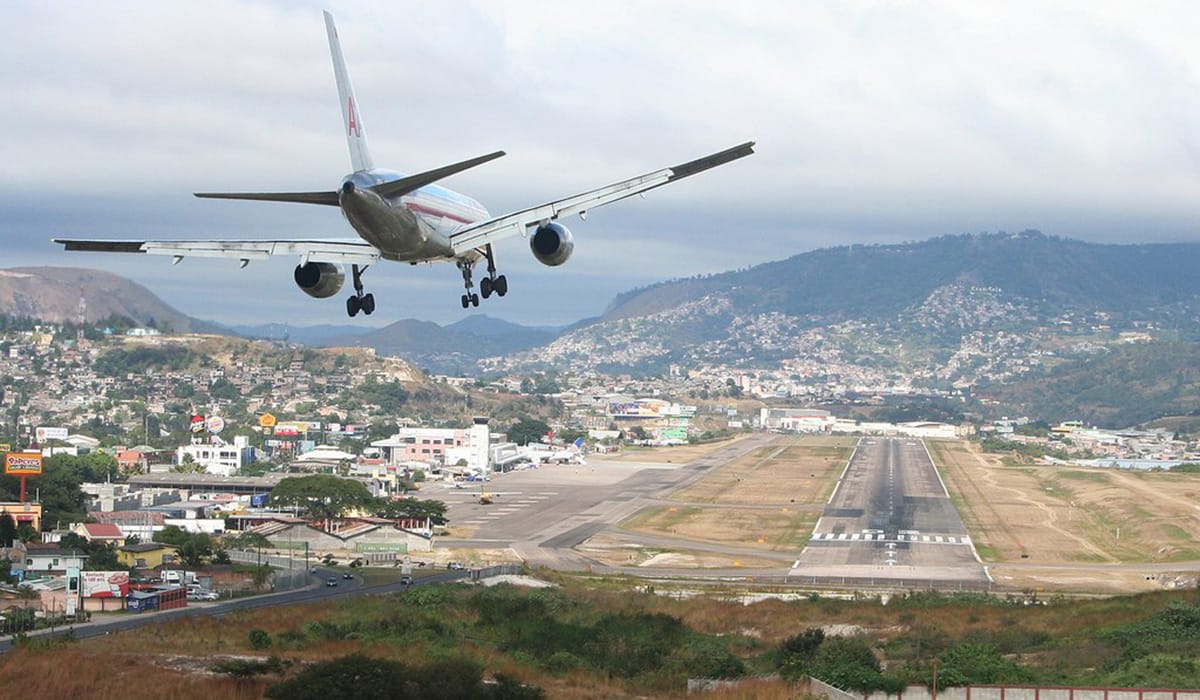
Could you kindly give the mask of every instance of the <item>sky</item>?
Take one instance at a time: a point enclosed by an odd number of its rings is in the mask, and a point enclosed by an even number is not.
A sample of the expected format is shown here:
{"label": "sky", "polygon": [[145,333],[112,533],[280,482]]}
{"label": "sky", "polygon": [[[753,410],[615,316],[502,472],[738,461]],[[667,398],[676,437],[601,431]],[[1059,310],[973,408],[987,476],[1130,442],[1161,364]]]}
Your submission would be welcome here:
{"label": "sky", "polygon": [[226,323],[346,324],[344,293],[314,301],[293,285],[292,258],[253,263],[243,270],[232,261],[62,252],[49,238],[246,238],[354,235],[335,207],[198,199],[191,192],[328,190],[350,170],[321,11],[334,13],[376,166],[412,173],[501,149],[509,155],[440,183],[476,198],[496,216],[754,140],[757,154],[653,192],[562,221],[575,233],[575,255],[563,267],[542,267],[519,237],[497,244],[498,263],[511,291],[466,312],[460,307],[461,279],[452,265],[375,264],[363,277],[378,310],[351,322],[374,327],[410,317],[446,324],[478,312],[528,325],[562,325],[600,314],[616,294],[655,282],[746,267],[829,246],[913,241],[951,234],[1027,230],[1106,244],[1200,241],[1200,8],[1192,2],[1021,2],[898,1],[610,2],[603,9],[583,1],[343,2],[53,3],[7,2],[0,30],[0,82],[6,93],[0,116],[0,237],[5,267],[45,265],[101,268],[136,280],[186,314]]}

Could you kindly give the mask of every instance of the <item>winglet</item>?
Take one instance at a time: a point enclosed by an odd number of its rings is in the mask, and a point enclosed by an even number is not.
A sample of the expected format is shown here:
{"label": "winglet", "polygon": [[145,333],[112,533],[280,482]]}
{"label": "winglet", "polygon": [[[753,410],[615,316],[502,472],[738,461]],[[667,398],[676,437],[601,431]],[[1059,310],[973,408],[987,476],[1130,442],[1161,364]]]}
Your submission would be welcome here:
{"label": "winglet", "polygon": [[374,166],[367,147],[366,134],[345,63],[333,17],[330,12],[325,11],[324,16],[342,113],[346,130],[346,136],[354,172],[372,169]]}

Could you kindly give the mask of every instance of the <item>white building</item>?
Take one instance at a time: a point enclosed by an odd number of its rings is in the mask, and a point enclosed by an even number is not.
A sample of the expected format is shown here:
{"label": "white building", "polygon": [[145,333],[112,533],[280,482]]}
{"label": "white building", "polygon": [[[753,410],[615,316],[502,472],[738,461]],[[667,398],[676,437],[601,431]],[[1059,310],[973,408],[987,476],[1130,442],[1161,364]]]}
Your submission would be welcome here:
{"label": "white building", "polygon": [[176,464],[184,464],[186,456],[190,456],[193,462],[204,467],[206,473],[229,476],[255,460],[255,449],[249,445],[249,436],[235,436],[233,444],[224,443],[218,444],[191,444],[177,448]]}

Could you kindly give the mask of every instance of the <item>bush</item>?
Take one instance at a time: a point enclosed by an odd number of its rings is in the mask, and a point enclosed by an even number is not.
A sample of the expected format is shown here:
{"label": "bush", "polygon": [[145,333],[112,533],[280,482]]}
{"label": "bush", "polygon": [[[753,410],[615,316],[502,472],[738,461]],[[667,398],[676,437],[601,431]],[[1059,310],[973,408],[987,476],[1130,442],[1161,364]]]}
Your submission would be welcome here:
{"label": "bush", "polygon": [[272,645],[272,640],[270,634],[264,630],[260,629],[254,629],[249,632],[249,642],[252,649],[259,650],[270,648]]}

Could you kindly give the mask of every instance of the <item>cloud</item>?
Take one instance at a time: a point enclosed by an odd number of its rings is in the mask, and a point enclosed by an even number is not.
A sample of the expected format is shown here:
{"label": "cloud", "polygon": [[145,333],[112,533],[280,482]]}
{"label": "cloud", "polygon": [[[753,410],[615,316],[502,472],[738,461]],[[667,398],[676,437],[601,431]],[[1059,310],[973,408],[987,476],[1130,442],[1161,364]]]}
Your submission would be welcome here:
{"label": "cloud", "polygon": [[[1140,6],[1097,3],[920,3],[662,2],[618,3],[602,14],[583,2],[537,3],[512,1],[467,3],[336,3],[333,7],[377,165],[413,172],[504,147],[510,156],[446,181],[502,213],[754,139],[758,155],[567,224],[577,233],[577,257],[561,269],[541,268],[515,240],[497,251],[515,293],[482,309],[511,320],[560,323],[597,312],[623,287],[754,264],[831,244],[889,242],[962,232],[1027,229],[1105,242],[1200,240],[1200,136],[1200,48],[1191,35],[1200,11],[1185,2]],[[64,255],[43,242],[57,234],[127,237],[350,235],[336,211],[268,204],[199,202],[188,195],[199,189],[331,189],[348,168],[319,6],[220,0],[200,5],[160,3],[133,8],[110,1],[75,6],[12,2],[0,32],[0,73],[8,98],[0,119],[5,157],[0,160],[0,240],[21,259],[126,270],[180,306],[189,304],[190,270],[200,270],[205,304],[227,317],[272,313],[334,320],[343,313],[337,300],[312,304],[290,285],[291,260],[240,271],[190,264],[164,272],[154,259]],[[450,322],[461,315],[455,269],[378,265],[366,278],[383,312]],[[250,288],[271,291],[261,308],[235,310]]]}

